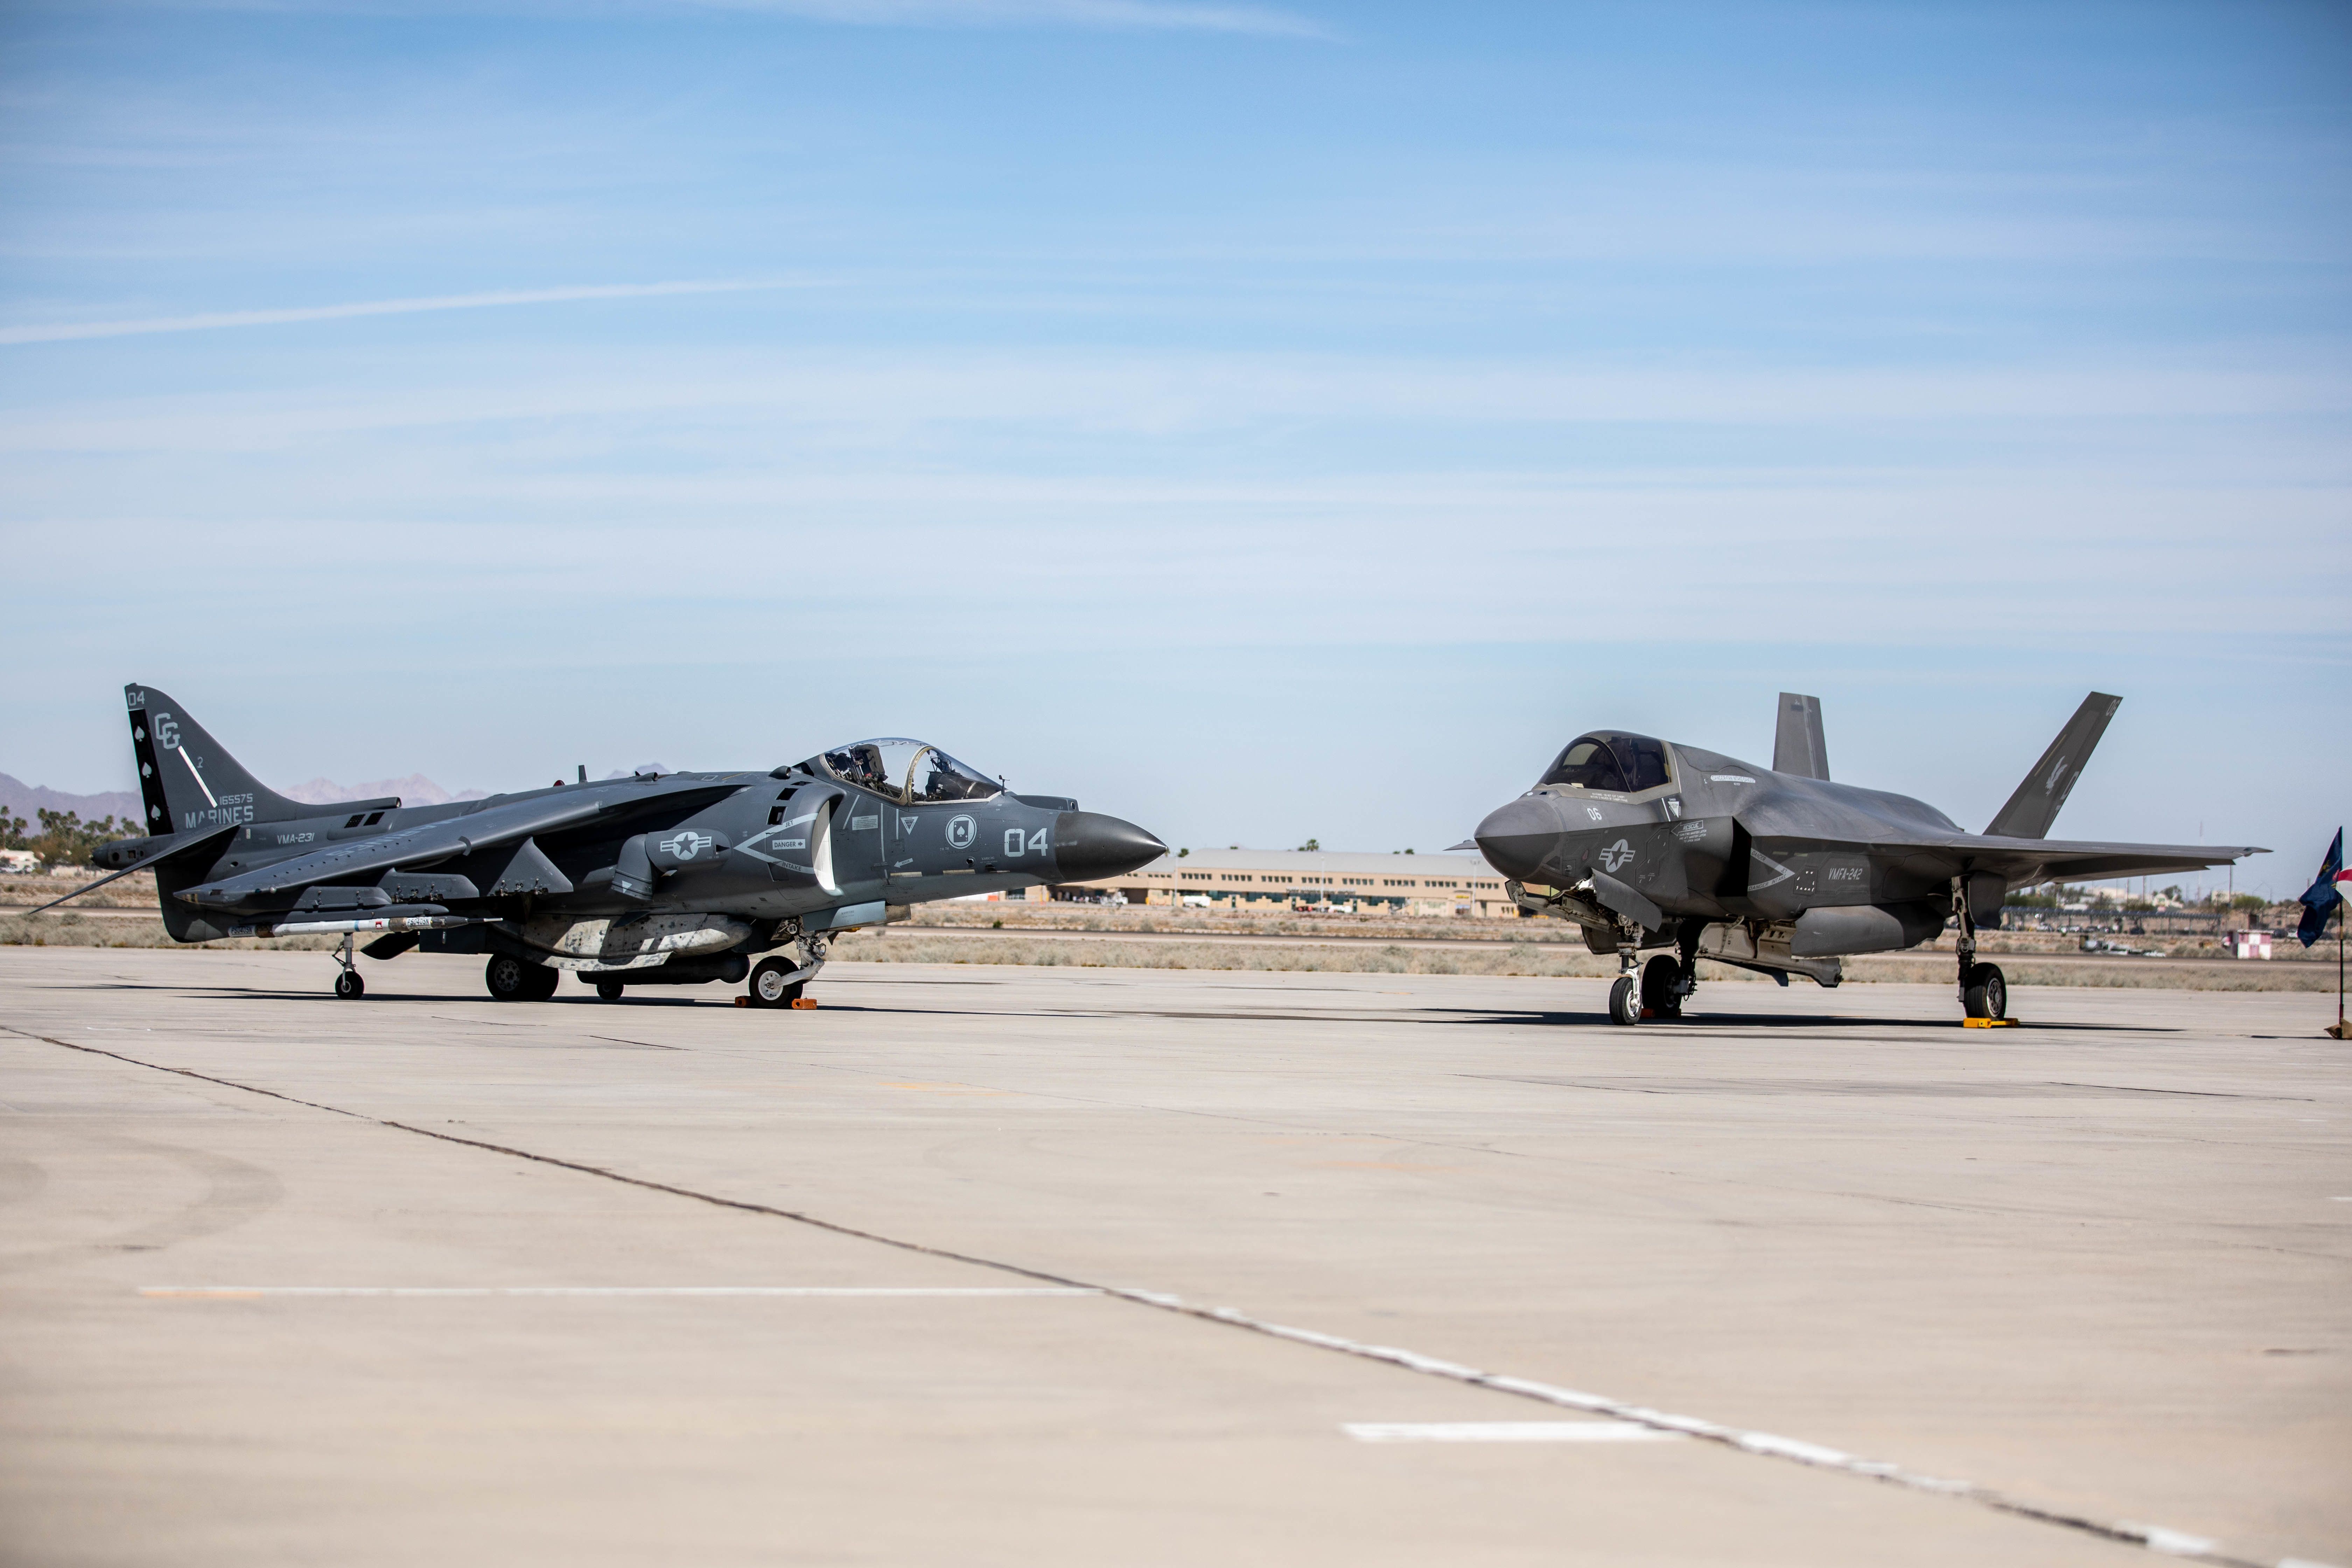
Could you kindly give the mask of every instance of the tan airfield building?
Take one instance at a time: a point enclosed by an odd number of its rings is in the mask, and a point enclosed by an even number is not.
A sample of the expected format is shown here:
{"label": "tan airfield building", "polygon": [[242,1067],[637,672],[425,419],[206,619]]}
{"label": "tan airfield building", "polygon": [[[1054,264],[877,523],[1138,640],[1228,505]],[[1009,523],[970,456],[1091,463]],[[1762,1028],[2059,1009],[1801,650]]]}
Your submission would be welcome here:
{"label": "tan airfield building", "polygon": [[1243,911],[1271,912],[1304,903],[1320,908],[1352,908],[1355,912],[1519,919],[1500,877],[1479,858],[1463,855],[1196,849],[1161,858],[1139,870],[1117,878],[1028,889],[1031,900],[1108,900],[1115,892],[1129,905],[1172,907],[1182,905]]}

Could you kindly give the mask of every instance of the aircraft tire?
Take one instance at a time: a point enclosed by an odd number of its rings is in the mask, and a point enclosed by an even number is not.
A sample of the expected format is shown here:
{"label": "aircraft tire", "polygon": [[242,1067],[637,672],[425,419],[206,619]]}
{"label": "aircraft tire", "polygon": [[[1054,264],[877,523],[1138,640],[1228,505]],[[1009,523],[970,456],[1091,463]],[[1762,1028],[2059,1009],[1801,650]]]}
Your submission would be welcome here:
{"label": "aircraft tire", "polygon": [[1643,1012],[1639,987],[1633,976],[1624,975],[1614,982],[1610,992],[1609,1011],[1612,1022],[1622,1026],[1639,1025]]}
{"label": "aircraft tire", "polygon": [[339,975],[334,984],[334,993],[338,998],[352,999],[363,996],[365,990],[363,979],[354,971],[345,971]]}
{"label": "aircraft tire", "polygon": [[1966,978],[1963,987],[1964,1011],[1967,1016],[1979,1018],[2001,1018],[2006,1016],[2006,979],[1998,966],[1985,963],[1975,966]]}
{"label": "aircraft tire", "polygon": [[787,1008],[801,997],[804,983],[785,979],[798,967],[783,958],[770,958],[763,961],[753,969],[749,978],[748,993],[750,1005],[755,1007]]}
{"label": "aircraft tire", "polygon": [[501,1002],[530,1000],[532,983],[530,973],[537,967],[509,954],[495,953],[488,959],[485,972],[485,984],[492,998]]}
{"label": "aircraft tire", "polygon": [[621,1000],[625,993],[622,983],[614,980],[600,980],[594,983],[595,991],[600,999],[606,1002],[616,1002]]}
{"label": "aircraft tire", "polygon": [[1681,1001],[1675,991],[1681,978],[1681,965],[1677,959],[1664,955],[1652,957],[1642,972],[1640,988],[1642,1007],[1651,1016],[1662,1018],[1680,1017]]}
{"label": "aircraft tire", "polygon": [[524,999],[534,1001],[551,1000],[560,985],[561,972],[550,966],[531,965]]}

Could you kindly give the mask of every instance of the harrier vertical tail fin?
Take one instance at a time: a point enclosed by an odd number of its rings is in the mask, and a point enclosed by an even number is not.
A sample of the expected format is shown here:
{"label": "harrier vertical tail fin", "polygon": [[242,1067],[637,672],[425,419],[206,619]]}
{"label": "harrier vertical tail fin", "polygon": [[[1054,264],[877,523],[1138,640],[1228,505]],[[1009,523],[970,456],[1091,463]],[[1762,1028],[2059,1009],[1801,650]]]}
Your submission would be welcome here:
{"label": "harrier vertical tail fin", "polygon": [[244,823],[289,820],[319,815],[319,809],[284,797],[262,785],[172,698],[158,689],[135,684],[124,688],[148,832],[152,835],[205,830]]}

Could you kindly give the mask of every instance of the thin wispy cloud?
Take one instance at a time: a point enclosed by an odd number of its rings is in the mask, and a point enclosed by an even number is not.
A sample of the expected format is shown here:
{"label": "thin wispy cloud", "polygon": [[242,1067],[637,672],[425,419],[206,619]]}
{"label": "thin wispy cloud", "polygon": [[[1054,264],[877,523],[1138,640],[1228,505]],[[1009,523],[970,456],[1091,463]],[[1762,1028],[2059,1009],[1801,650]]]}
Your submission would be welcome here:
{"label": "thin wispy cloud", "polygon": [[1328,40],[1334,30],[1311,17],[1261,5],[1165,3],[1161,0],[132,0],[167,9],[425,18],[461,15],[529,16],[562,19],[608,17],[643,12],[699,10],[751,13],[844,26],[882,27],[1066,27],[1085,29],[1219,33]]}
{"label": "thin wispy cloud", "polygon": [[0,326],[0,345],[86,340],[437,311],[604,300],[737,292],[813,286],[805,280],[689,280],[644,284],[593,285],[350,302],[325,305],[109,321]]}
{"label": "thin wispy cloud", "polygon": [[1328,37],[1328,30],[1310,19],[1289,13],[1253,6],[1160,4],[1146,0],[687,0],[714,8],[757,11],[854,26],[1064,26],[1095,28],[1221,32],[1301,37]]}

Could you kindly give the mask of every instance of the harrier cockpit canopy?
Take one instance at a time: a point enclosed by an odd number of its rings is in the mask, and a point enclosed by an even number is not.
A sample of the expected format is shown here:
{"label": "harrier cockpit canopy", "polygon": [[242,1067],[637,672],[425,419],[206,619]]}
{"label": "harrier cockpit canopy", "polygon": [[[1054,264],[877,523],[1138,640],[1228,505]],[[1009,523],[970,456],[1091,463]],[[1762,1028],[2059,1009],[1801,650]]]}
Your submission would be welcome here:
{"label": "harrier cockpit canopy", "polygon": [[1636,793],[1670,784],[1664,742],[1650,737],[1622,732],[1595,731],[1571,741],[1537,786],[1567,786],[1623,794]]}
{"label": "harrier cockpit canopy", "polygon": [[802,764],[806,771],[885,796],[904,805],[986,799],[1003,793],[1004,786],[934,746],[907,738],[878,738],[831,749]]}

